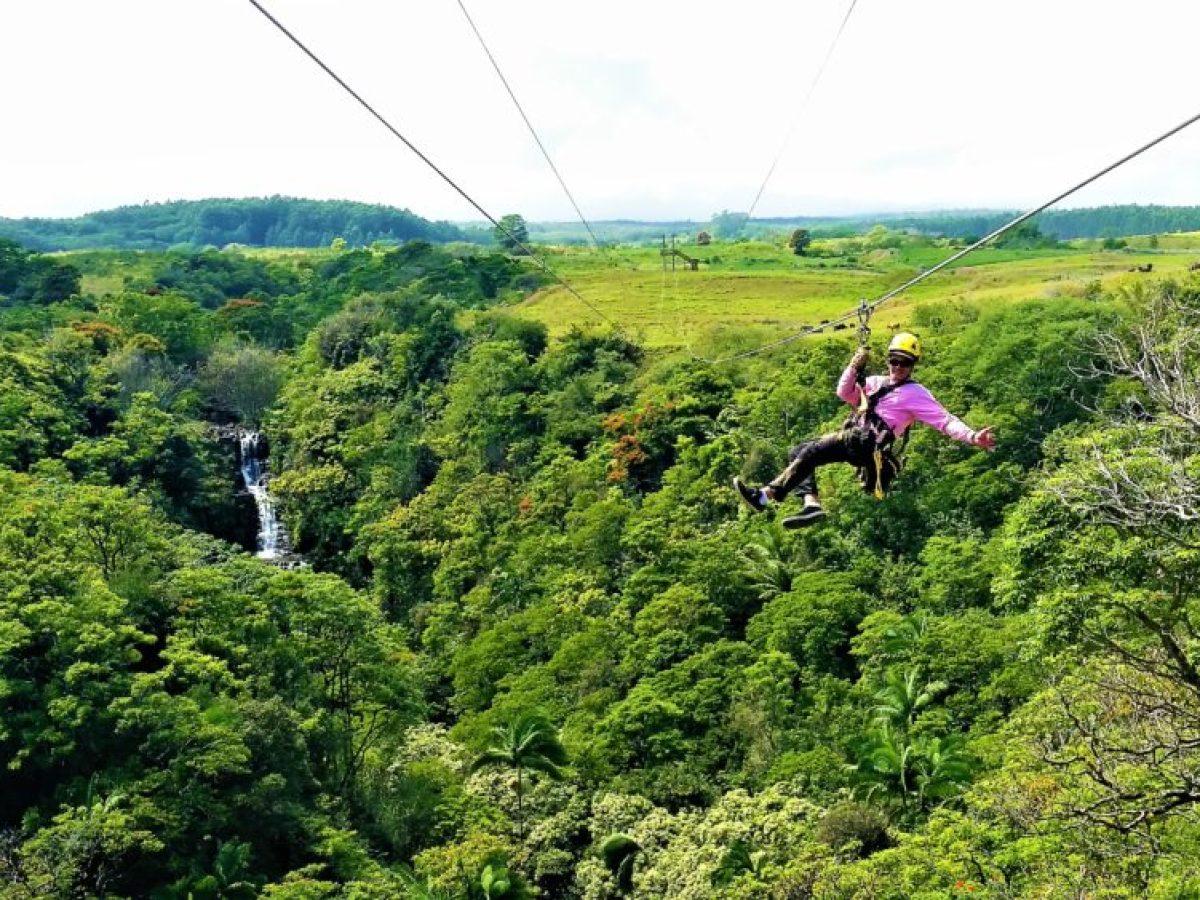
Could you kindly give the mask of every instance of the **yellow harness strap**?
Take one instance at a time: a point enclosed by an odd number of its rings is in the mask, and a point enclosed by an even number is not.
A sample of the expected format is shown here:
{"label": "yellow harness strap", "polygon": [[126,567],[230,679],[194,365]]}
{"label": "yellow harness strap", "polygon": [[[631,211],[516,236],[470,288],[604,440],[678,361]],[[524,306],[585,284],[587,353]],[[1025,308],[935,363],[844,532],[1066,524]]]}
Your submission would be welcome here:
{"label": "yellow harness strap", "polygon": [[873,452],[874,469],[874,495],[877,500],[885,500],[885,495],[882,486],[882,476],[883,454],[881,450],[877,449]]}

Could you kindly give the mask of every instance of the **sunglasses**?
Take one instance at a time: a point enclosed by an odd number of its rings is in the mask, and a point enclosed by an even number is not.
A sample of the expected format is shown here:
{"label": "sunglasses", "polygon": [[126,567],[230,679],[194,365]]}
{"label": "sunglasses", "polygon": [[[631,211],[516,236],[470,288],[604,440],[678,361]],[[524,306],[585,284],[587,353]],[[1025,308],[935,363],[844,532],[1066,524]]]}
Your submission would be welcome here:
{"label": "sunglasses", "polygon": [[913,360],[901,357],[888,357],[888,365],[893,366],[907,368],[911,368],[914,364]]}

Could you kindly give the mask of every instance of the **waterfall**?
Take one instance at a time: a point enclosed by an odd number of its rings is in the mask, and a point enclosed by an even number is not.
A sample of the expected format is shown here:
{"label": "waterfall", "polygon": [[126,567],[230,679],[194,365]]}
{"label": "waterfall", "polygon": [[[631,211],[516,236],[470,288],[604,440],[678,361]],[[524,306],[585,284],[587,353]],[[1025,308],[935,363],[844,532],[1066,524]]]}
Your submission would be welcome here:
{"label": "waterfall", "polygon": [[258,432],[244,431],[239,435],[241,473],[246,489],[255,501],[258,516],[257,557],[266,560],[279,560],[290,556],[290,548],[287,534],[277,515],[274,502],[268,491],[268,476],[266,462],[266,442]]}

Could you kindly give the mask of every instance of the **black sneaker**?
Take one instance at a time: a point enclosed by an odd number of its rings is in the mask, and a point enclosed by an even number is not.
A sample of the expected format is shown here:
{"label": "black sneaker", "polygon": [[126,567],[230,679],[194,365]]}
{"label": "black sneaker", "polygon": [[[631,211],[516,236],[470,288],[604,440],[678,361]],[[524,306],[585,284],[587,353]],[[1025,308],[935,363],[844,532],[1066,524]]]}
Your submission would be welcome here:
{"label": "black sneaker", "polygon": [[766,509],[766,505],[762,499],[760,491],[752,488],[743,483],[740,477],[733,477],[733,485],[739,494],[743,502],[754,512],[762,512]]}
{"label": "black sneaker", "polygon": [[826,515],[824,508],[819,504],[806,504],[799,513],[782,519],[781,523],[785,528],[796,529],[805,527],[824,519]]}

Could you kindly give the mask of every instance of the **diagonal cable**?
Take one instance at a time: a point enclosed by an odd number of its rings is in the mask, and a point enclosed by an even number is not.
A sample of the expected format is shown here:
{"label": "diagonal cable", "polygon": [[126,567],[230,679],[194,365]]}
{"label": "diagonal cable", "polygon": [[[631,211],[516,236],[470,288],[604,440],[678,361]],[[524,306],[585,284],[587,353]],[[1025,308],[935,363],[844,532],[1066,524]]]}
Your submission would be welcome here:
{"label": "diagonal cable", "polygon": [[768,170],[749,209],[748,220],[752,217],[769,181],[788,146],[795,131],[808,107],[810,101],[837,46],[858,0],[852,0],[840,25],[794,118],[779,150]]}
{"label": "diagonal cable", "polygon": [[503,85],[513,102],[545,159],[574,208],[577,215],[587,231],[593,247],[598,247],[599,242],[590,224],[583,213],[527,115],[481,33],[466,8],[462,0],[457,0],[459,6]]}
{"label": "diagonal cable", "polygon": [[323,61],[256,0],[248,0],[254,7],[389,131],[416,155],[510,241],[586,307],[612,326],[619,334],[625,334],[619,324],[580,294],[567,280],[552,269],[540,255],[536,253],[489,213],[377,111]]}
{"label": "diagonal cable", "polygon": [[1022,214],[975,242],[869,304],[869,311],[968,254],[1093,182],[1200,120],[1200,112],[1165,132],[1080,182],[1040,205]]}
{"label": "diagonal cable", "polygon": [[[1197,113],[1100,170],[1038,206],[1016,217],[967,247],[961,250],[869,303],[863,302],[860,310],[830,322],[840,322],[855,317],[860,312],[868,317],[879,306],[1041,212],[1064,199],[1199,121],[1200,113]],[[720,358],[704,360],[711,364],[730,361],[755,355],[792,342],[819,329],[808,328],[749,351]]]}

